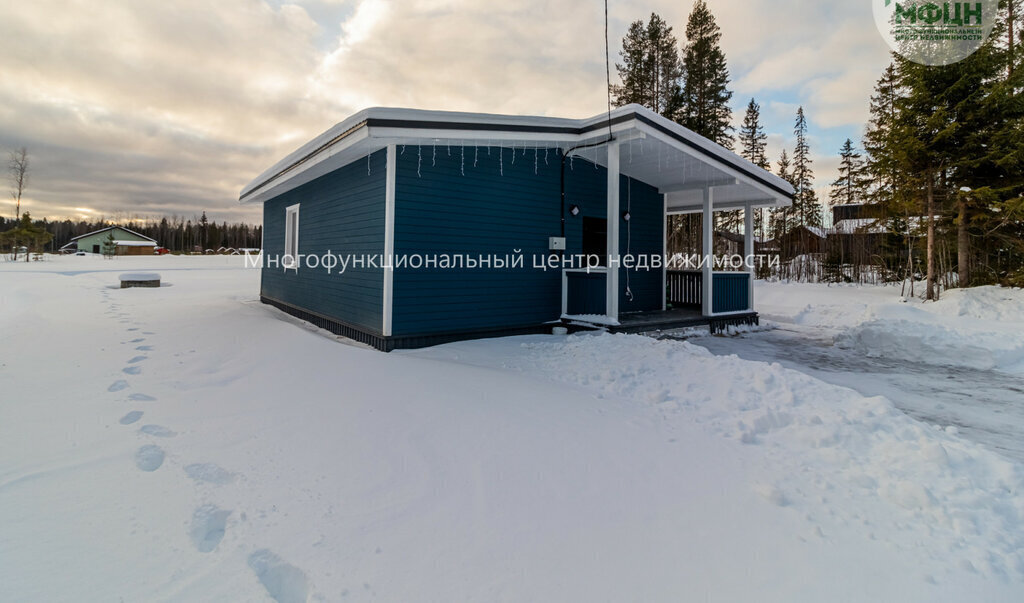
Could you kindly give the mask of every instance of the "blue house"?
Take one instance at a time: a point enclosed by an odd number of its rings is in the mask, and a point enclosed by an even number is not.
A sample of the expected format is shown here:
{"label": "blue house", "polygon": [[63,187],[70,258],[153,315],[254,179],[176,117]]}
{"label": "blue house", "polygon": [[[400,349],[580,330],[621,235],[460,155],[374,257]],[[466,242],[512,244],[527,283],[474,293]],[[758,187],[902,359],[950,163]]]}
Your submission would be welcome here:
{"label": "blue house", "polygon": [[788,206],[794,191],[787,182],[642,106],[628,105],[587,120],[374,108],[354,114],[277,163],[241,190],[240,203],[263,203],[264,237],[261,300],[293,315],[382,350],[423,346],[460,339],[550,331],[553,324],[600,325],[611,330],[640,331],[703,324],[754,323],[752,270],[719,272],[707,263],[694,270],[669,269],[665,260],[667,215],[699,212],[703,217],[703,252],[710,257],[714,211],[745,211],[746,250],[752,254],[753,208]]}

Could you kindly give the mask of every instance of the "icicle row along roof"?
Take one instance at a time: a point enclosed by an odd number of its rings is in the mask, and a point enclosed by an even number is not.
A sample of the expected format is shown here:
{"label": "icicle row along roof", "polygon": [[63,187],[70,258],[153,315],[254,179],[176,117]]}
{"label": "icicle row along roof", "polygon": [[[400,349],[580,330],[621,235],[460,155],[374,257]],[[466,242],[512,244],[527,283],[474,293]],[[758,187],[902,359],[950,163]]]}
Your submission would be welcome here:
{"label": "icicle row along roof", "polygon": [[[610,129],[616,143],[621,144],[620,172],[650,184],[668,195],[668,213],[700,211],[704,188],[714,187],[714,209],[728,209],[750,206],[790,206],[794,190],[789,183],[722,147],[641,106],[629,105],[612,110],[609,122],[607,113],[586,119],[500,115],[387,108],[368,108],[337,124],[266,170],[240,192],[241,203],[263,202],[391,144],[429,146],[498,146],[528,149],[558,149],[563,153],[575,146],[606,142]],[[607,145],[600,144],[572,152],[601,165],[607,165]]]}

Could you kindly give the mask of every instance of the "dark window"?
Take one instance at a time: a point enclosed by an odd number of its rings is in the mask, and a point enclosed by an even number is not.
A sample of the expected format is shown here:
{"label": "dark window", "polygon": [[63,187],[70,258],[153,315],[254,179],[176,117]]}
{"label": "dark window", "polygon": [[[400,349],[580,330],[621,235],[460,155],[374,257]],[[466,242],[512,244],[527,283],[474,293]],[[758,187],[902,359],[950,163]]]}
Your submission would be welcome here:
{"label": "dark window", "polygon": [[582,241],[582,252],[585,256],[596,255],[600,260],[600,266],[607,266],[607,221],[603,218],[584,217],[582,223],[583,228]]}

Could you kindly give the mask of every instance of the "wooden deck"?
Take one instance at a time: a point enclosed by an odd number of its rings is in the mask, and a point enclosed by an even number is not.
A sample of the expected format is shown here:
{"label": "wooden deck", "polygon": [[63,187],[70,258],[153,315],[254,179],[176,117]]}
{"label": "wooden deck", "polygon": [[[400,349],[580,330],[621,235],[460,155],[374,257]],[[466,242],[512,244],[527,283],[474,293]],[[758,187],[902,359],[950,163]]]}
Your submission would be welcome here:
{"label": "wooden deck", "polygon": [[619,315],[620,326],[607,327],[609,331],[617,333],[638,333],[694,327],[707,326],[713,332],[718,332],[729,326],[758,324],[758,312],[744,312],[712,317],[703,316],[697,308],[674,308],[669,310],[632,313]]}

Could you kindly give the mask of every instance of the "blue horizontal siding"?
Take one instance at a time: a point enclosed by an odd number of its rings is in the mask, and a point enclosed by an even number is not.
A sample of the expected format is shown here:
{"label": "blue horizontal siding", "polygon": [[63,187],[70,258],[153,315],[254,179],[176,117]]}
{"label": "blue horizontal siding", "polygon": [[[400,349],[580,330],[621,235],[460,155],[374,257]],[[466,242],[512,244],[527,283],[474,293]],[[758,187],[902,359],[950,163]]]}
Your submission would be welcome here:
{"label": "blue horizontal siding", "polygon": [[[560,158],[551,150],[546,165],[540,149],[535,160],[533,149],[477,148],[475,168],[473,164],[474,147],[456,147],[408,146],[398,151],[396,180],[395,255],[476,254],[504,256],[520,249],[526,264],[518,269],[430,269],[396,268],[394,278],[393,335],[406,336],[526,326],[557,320],[561,313],[561,271],[533,269],[531,258],[548,254],[548,237],[560,235]],[[631,199],[631,234],[621,222],[620,251],[653,255],[662,253],[662,198],[652,186],[622,177],[620,191],[623,210]],[[606,203],[606,171],[577,157],[566,169],[566,210],[573,203],[582,206],[585,215],[604,218]],[[625,299],[626,271],[621,269],[620,312],[662,308],[661,271],[629,270],[633,302]],[[569,253],[581,253],[582,218],[567,216],[566,233]]]}
{"label": "blue horizontal siding", "polygon": [[566,282],[567,289],[566,300],[566,310],[569,315],[602,315],[606,313],[607,290],[606,285],[607,273],[599,272],[568,272]]}
{"label": "blue horizontal siding", "polygon": [[[283,254],[286,207],[300,202],[299,235],[299,253],[321,255],[329,252],[342,255],[371,255],[384,253],[386,150],[373,153],[368,163],[365,157],[264,203],[264,253],[271,257]],[[379,268],[349,266],[343,274],[330,274],[323,268],[301,268],[297,271],[271,267],[263,268],[261,289],[263,295],[305,310],[356,326],[376,334],[381,333],[383,305],[383,270]]]}
{"label": "blue horizontal siding", "polygon": [[[663,226],[664,199],[656,188],[638,180],[620,176],[619,256],[628,254],[661,255],[663,251]],[[566,206],[578,205],[582,212],[577,216],[566,215],[567,250],[571,253],[582,253],[582,217],[607,218],[607,169],[576,157],[570,167],[567,161],[566,174]],[[628,269],[621,267],[619,271],[619,312],[623,313],[661,309],[664,295],[661,269],[654,270]],[[620,217],[628,207],[631,218],[628,223]],[[633,295],[631,302],[626,296],[627,283]]]}
{"label": "blue horizontal siding", "polygon": [[559,235],[559,163],[556,154],[550,150],[546,166],[540,154],[535,164],[532,150],[517,149],[513,165],[511,148],[481,147],[477,150],[477,166],[473,167],[474,147],[465,147],[465,161],[460,147],[437,146],[421,146],[409,146],[397,156],[395,223],[395,255],[469,254],[506,256],[518,249],[528,258],[523,268],[461,270],[396,268],[394,277],[393,334],[397,336],[480,330],[535,325],[559,318],[561,309],[561,272],[533,270],[530,259],[533,254],[547,254],[548,237]]}

